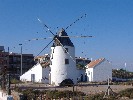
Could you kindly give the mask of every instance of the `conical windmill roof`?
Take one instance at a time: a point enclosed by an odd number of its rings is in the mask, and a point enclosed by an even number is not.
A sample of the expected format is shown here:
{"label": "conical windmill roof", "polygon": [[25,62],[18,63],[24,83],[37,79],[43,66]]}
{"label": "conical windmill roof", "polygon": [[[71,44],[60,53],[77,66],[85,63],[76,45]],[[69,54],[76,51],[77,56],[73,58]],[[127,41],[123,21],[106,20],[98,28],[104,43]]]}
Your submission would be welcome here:
{"label": "conical windmill roof", "polygon": [[[55,37],[54,46],[60,46],[60,42],[63,46],[70,46],[74,47],[74,46],[69,37],[60,37],[63,36],[68,36],[64,29],[62,28]],[[56,40],[56,38],[57,38],[57,39]]]}

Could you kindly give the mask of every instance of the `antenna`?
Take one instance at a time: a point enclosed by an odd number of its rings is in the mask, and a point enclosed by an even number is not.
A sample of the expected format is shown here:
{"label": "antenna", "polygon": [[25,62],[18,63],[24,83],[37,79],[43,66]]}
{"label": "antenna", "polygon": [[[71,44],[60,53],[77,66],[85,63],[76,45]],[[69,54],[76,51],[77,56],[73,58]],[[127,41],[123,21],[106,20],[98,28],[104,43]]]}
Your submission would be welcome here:
{"label": "antenna", "polygon": [[127,65],[125,61],[125,63],[125,70],[126,72],[126,67]]}

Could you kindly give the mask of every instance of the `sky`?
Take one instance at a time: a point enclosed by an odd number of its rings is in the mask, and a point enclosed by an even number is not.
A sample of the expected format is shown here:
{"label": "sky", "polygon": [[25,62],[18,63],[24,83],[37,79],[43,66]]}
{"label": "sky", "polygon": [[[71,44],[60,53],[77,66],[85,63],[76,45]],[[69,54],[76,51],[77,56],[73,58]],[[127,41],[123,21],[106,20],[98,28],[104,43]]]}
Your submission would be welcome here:
{"label": "sky", "polygon": [[[47,29],[44,25],[45,23],[55,35],[59,30],[59,29],[64,28],[64,29],[68,26],[73,25],[65,30],[70,36],[76,36],[87,35],[94,36],[91,38],[71,38],[71,40],[75,46],[76,57],[83,57],[88,58],[94,60],[100,58],[105,58],[111,62],[114,68],[125,68],[130,71],[131,69],[133,72],[133,13],[133,0],[0,0],[0,45],[5,47],[6,52],[8,47],[10,52],[15,52],[20,53],[20,48],[19,44],[23,44],[23,53],[27,53],[34,54],[35,57],[38,53],[52,40],[50,39],[34,41],[24,41],[27,40],[37,38],[47,38],[53,36]],[[52,44],[42,52],[41,55],[48,53],[50,53],[50,47]],[[81,19],[74,24],[71,23],[78,19]],[[38,18],[40,19],[42,23],[38,22]],[[83,16],[83,18],[79,17]],[[125,65],[126,62],[126,67]]]}

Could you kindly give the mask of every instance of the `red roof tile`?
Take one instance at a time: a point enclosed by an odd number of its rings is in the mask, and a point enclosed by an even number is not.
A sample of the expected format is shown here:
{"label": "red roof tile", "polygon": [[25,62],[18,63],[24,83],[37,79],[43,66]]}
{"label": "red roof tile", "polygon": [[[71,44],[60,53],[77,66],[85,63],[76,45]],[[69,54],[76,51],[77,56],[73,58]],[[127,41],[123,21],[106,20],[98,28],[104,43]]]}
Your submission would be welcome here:
{"label": "red roof tile", "polygon": [[106,58],[101,58],[90,62],[87,66],[87,68],[93,68],[94,67],[104,60]]}

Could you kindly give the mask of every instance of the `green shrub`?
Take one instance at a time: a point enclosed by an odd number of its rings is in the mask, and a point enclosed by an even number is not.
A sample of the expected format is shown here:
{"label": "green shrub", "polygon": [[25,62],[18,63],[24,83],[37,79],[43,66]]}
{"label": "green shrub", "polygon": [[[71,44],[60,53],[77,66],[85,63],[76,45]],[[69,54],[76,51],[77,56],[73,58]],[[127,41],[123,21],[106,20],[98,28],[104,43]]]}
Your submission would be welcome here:
{"label": "green shrub", "polygon": [[122,91],[119,92],[120,96],[122,97],[126,97],[133,98],[133,88],[129,88],[127,89],[126,89]]}
{"label": "green shrub", "polygon": [[14,78],[15,79],[11,79],[11,84],[16,84],[20,83],[20,81]]}

